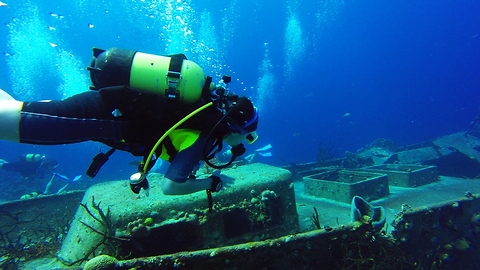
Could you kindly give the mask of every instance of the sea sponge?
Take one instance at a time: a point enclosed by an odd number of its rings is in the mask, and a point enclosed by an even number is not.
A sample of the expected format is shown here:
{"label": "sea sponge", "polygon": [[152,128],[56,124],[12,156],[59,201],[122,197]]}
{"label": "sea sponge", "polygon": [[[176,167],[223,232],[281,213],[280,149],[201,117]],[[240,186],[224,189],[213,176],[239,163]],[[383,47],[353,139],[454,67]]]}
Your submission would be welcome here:
{"label": "sea sponge", "polygon": [[151,226],[153,223],[153,218],[149,217],[147,217],[144,221],[144,225],[147,226]]}
{"label": "sea sponge", "polygon": [[116,258],[106,255],[100,255],[93,258],[87,262],[86,263],[84,267],[84,270],[110,270],[117,269],[118,265],[118,261]]}

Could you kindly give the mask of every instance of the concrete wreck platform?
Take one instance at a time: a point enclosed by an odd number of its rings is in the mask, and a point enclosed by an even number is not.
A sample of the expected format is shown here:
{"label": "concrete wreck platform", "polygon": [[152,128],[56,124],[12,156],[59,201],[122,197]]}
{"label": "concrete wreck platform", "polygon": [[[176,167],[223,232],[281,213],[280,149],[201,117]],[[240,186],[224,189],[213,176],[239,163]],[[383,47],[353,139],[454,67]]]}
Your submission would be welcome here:
{"label": "concrete wreck platform", "polygon": [[116,181],[99,184],[88,189],[76,213],[67,235],[57,256],[64,264],[73,265],[100,254],[105,254],[117,257],[142,257],[209,248],[279,237],[298,232],[298,222],[292,178],[289,171],[262,164],[253,164],[249,166],[241,166],[224,171],[222,176],[225,186],[221,192],[212,194],[214,204],[210,212],[206,192],[199,192],[190,195],[176,196],[168,196],[163,194],[160,188],[161,175],[149,175],[150,187],[148,193],[142,192],[139,196],[131,192],[127,181]]}
{"label": "concrete wreck platform", "polygon": [[448,269],[478,269],[478,261],[480,240],[477,235],[480,231],[480,193],[478,193],[431,205],[405,209],[398,213],[391,223],[394,230],[390,233],[373,233],[370,224],[349,224],[330,228],[326,227],[301,233],[288,235],[277,238],[189,252],[182,252],[146,258],[118,261],[106,256],[99,256],[86,264],[98,265],[99,261],[110,267],[101,269],[279,269]]}
{"label": "concrete wreck platform", "polygon": [[[383,198],[376,200],[370,202],[377,206],[382,206],[386,209],[387,223],[392,222],[397,214],[401,212],[402,208],[409,207],[413,209],[457,199],[462,198],[471,193],[473,194],[480,193],[480,179],[467,179],[444,176],[440,176],[438,181],[422,186],[411,188],[406,188],[395,186],[389,186],[390,194]],[[300,220],[300,227],[301,231],[312,229],[311,217],[313,212],[313,207],[317,208],[322,226],[337,227],[351,222],[351,205],[331,200],[305,195],[304,190],[304,186],[302,182],[295,182],[295,189],[297,208]]]}
{"label": "concrete wreck platform", "polygon": [[[477,236],[480,232],[480,187],[478,179],[464,179],[449,177],[440,177],[439,181],[413,188],[392,187],[388,196],[370,203],[385,207],[387,216],[387,224],[384,231],[375,232],[369,223],[351,222],[351,205],[304,195],[302,182],[295,182],[296,203],[300,222],[300,231],[279,237],[213,248],[118,261],[103,257],[98,257],[86,263],[98,263],[94,260],[107,261],[113,266],[119,269],[169,269],[173,268],[192,269],[296,269],[301,265],[302,269],[375,269],[451,269],[452,267],[460,269],[478,269],[478,263],[480,240]],[[317,208],[322,229],[315,228],[312,221],[313,207]]]}
{"label": "concrete wreck platform", "polygon": [[[125,180],[99,184],[90,188],[80,201],[79,193],[39,198],[0,205],[0,227],[3,238],[11,240],[3,251],[19,246],[18,253],[4,255],[0,265],[10,259],[21,269],[80,269],[173,269],[293,269],[300,265],[305,269],[337,269],[341,268],[386,269],[388,265],[400,269],[446,269],[454,264],[459,269],[476,269],[478,263],[480,240],[480,179],[468,179],[440,176],[438,181],[416,187],[389,186],[389,195],[369,202],[376,206],[384,206],[388,225],[380,232],[375,232],[368,222],[353,222],[351,216],[351,204],[305,195],[303,181],[295,180],[288,170],[262,164],[251,164],[223,170],[226,186],[221,192],[213,194],[213,212],[209,213],[206,195],[202,192],[183,196],[164,196],[160,189],[161,176],[152,176],[150,194],[133,195]],[[43,201],[51,205],[63,205],[49,216],[50,220],[71,219],[70,225],[61,225],[69,231],[49,235],[35,236],[36,220],[25,216],[44,208]],[[15,256],[23,256],[36,241],[44,246],[54,239],[61,240],[61,247],[54,253],[37,253],[42,256],[13,260]],[[316,208],[320,229],[313,223]],[[11,227],[4,227],[6,221]],[[22,242],[15,242],[21,236]],[[73,215],[72,208],[78,209]]]}

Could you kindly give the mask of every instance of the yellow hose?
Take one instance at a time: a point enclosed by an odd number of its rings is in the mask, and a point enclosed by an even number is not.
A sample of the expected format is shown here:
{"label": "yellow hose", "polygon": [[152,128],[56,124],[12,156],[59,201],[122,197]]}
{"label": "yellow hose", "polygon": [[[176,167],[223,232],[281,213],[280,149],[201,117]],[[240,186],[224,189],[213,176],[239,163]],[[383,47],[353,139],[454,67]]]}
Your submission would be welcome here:
{"label": "yellow hose", "polygon": [[159,139],[152,149],[144,165],[143,169],[144,173],[147,173],[148,166],[151,160],[153,155],[158,147],[165,138],[174,130],[179,126],[196,114],[212,105],[213,103],[214,102],[210,102],[200,107],[186,116],[178,122],[165,132],[163,136]]}

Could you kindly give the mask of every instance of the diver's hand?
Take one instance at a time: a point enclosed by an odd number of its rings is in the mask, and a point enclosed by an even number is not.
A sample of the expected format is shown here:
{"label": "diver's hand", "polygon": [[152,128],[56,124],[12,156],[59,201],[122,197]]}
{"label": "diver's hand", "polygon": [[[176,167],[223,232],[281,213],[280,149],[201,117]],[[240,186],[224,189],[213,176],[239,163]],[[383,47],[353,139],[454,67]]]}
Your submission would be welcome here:
{"label": "diver's hand", "polygon": [[238,157],[244,154],[246,150],[243,144],[238,144],[240,145],[233,146],[231,149],[232,154],[236,157]]}

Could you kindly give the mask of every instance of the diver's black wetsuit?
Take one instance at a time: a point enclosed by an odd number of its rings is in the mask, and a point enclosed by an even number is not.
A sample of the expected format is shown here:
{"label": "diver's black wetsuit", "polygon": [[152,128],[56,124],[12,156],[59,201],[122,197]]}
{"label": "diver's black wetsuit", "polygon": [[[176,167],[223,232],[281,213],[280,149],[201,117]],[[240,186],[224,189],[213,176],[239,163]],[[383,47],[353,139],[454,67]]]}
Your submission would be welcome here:
{"label": "diver's black wetsuit", "polygon": [[[136,156],[147,156],[158,139],[172,126],[184,117],[205,103],[202,99],[195,104],[189,105],[183,105],[175,101],[165,99],[155,94],[137,91],[125,86],[104,88],[97,91],[84,92],[61,101],[37,102],[25,102],[22,109],[19,129],[20,143],[41,144],[51,145],[82,142],[88,140],[101,142],[116,149],[127,151]],[[191,118],[179,127],[202,131],[198,140],[190,147],[181,152],[172,154],[170,159],[171,165],[165,175],[172,180],[179,182],[184,181],[193,168],[202,158],[202,150],[208,133],[221,118],[223,113],[210,106]],[[217,131],[222,132],[222,127]],[[167,138],[165,143],[169,143]]]}

